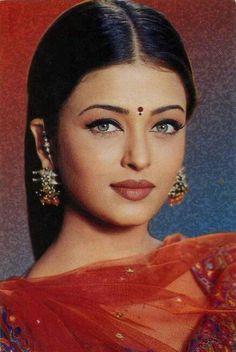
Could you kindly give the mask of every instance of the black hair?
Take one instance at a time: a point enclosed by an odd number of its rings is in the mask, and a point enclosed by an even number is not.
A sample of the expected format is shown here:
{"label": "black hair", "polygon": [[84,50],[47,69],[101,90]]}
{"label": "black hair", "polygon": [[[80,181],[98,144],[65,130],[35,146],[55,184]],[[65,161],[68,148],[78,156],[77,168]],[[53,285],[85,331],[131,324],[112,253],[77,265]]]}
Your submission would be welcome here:
{"label": "black hair", "polygon": [[[63,105],[74,89],[85,75],[94,70],[113,65],[128,63],[133,63],[137,60],[152,63],[158,66],[170,69],[178,74],[185,89],[187,100],[187,119],[191,116],[196,104],[196,92],[190,63],[180,36],[163,14],[147,6],[124,0],[96,0],[85,2],[74,6],[60,16],[49,28],[42,38],[33,57],[28,76],[28,117],[26,137],[26,182],[28,186],[30,182],[32,169],[40,168],[39,163],[35,161],[35,152],[31,153],[34,149],[33,138],[29,136],[29,122],[36,117],[44,118],[46,129],[50,137],[56,134],[59,113]],[[38,257],[52,241],[60,226],[63,210],[56,210],[55,214],[49,216],[49,209],[42,209],[41,218],[47,217],[42,221],[45,225],[42,243],[36,233],[38,229],[39,216],[35,217],[39,210],[31,196],[32,188],[28,187],[28,206],[30,214],[29,221],[36,257]],[[61,212],[59,218],[57,212]]]}

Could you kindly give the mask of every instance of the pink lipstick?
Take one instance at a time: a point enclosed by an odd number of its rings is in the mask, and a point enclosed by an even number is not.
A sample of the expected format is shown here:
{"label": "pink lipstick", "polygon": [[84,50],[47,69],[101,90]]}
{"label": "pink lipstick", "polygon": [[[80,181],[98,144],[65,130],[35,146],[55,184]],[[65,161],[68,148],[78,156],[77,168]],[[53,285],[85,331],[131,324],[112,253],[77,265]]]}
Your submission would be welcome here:
{"label": "pink lipstick", "polygon": [[155,186],[151,182],[144,180],[138,180],[140,181],[132,180],[126,180],[124,181],[112,184],[111,185],[112,188],[120,195],[124,198],[129,200],[136,201],[141,200],[147,197],[148,195],[152,190]]}

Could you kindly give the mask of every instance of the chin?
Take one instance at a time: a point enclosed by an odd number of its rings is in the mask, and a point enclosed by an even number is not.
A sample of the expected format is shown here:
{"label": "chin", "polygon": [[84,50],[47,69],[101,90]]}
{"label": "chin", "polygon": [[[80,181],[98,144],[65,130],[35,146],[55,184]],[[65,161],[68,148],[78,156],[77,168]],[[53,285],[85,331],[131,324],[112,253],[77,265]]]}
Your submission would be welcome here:
{"label": "chin", "polygon": [[138,210],[133,207],[134,208],[128,209],[123,208],[123,209],[119,211],[114,209],[114,211],[109,212],[109,214],[104,213],[100,213],[95,215],[98,219],[104,223],[116,226],[124,227],[139,226],[148,223],[156,213],[156,209],[151,211],[147,211],[147,209],[138,209]]}
{"label": "chin", "polygon": [[145,218],[143,217],[142,219],[137,217],[133,219],[129,217],[129,218],[125,217],[122,217],[114,219],[108,219],[107,222],[108,224],[121,227],[129,227],[140,226],[147,223],[152,219],[150,218]]}
{"label": "chin", "polygon": [[76,200],[80,197],[72,198],[67,199],[69,204],[68,205],[73,208],[76,213],[81,216],[86,218],[90,222],[106,225],[115,226],[127,227],[132,226],[137,226],[142,225],[149,222],[152,218],[159,210],[163,204],[164,200],[160,196],[158,202],[157,199],[158,198],[146,200],[134,202],[120,201],[109,200],[111,199],[106,200],[106,197],[103,197],[103,203],[97,202],[91,202],[91,199],[87,200],[87,201],[80,199],[80,203]]}

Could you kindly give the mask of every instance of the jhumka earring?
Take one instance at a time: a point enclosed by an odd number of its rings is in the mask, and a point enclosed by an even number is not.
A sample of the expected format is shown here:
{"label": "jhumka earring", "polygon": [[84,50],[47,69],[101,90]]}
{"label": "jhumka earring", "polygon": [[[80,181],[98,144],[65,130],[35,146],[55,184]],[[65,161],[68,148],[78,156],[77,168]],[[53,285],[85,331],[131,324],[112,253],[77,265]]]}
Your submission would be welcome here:
{"label": "jhumka earring", "polygon": [[[59,183],[57,180],[58,174],[57,176],[56,172],[48,168],[44,168],[42,169],[37,171],[33,171],[33,175],[38,175],[37,179],[33,177],[32,180],[33,182],[37,182],[39,186],[38,185],[38,190],[35,192],[39,198],[42,205],[51,205],[58,206],[60,203],[59,194],[60,196],[60,190],[58,190],[58,187]],[[50,151],[50,144],[46,135],[46,133],[44,129],[42,133],[43,143],[43,147],[45,152],[50,160],[52,161],[52,159]]]}
{"label": "jhumka earring", "polygon": [[175,183],[173,185],[169,193],[168,194],[168,199],[167,201],[170,206],[173,206],[179,204],[183,201],[185,195],[189,190],[189,188],[187,183],[186,176],[184,172],[184,168],[182,168],[178,173],[176,177]]}

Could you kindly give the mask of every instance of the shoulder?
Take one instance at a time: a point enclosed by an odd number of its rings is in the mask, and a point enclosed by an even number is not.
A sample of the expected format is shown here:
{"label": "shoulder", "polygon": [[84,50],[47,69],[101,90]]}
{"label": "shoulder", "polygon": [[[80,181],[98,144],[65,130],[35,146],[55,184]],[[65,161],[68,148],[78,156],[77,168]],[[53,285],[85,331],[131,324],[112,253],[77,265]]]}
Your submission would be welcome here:
{"label": "shoulder", "polygon": [[174,255],[187,263],[192,264],[196,263],[211,255],[215,255],[220,251],[225,253],[230,252],[234,258],[235,257],[236,243],[236,232],[223,232],[219,233],[215,233],[202,235],[191,237],[187,237],[181,234],[175,234],[167,236],[166,237],[163,242],[163,246],[168,255]]}
{"label": "shoulder", "polygon": [[197,249],[195,251],[203,254],[199,256],[199,259],[193,267],[194,272],[201,272],[211,277],[218,276],[230,267],[236,265],[236,232],[221,232],[198,236],[190,239],[183,240],[186,244],[190,243],[190,247]]}
{"label": "shoulder", "polygon": [[212,233],[200,235],[193,237],[197,241],[201,242],[205,242],[214,243],[214,242],[218,243],[222,245],[231,244],[236,244],[236,232],[219,232],[215,233]]}
{"label": "shoulder", "polygon": [[195,279],[205,292],[208,294],[213,291],[213,290],[219,282],[231,282],[236,281],[236,232],[223,232],[219,233],[215,233],[188,238],[178,234],[167,236],[164,242],[165,244],[162,256],[158,255],[159,261],[169,260],[170,257],[175,263],[185,271],[190,270],[194,276]]}
{"label": "shoulder", "polygon": [[172,234],[166,236],[163,242],[166,244],[169,244],[181,241],[191,241],[197,243],[218,243],[223,245],[226,244],[236,244],[236,232],[218,232],[216,233],[212,233],[195,235],[190,237],[180,233],[176,233]]}
{"label": "shoulder", "polygon": [[[208,255],[192,267],[192,273],[195,279],[207,296],[213,310],[207,313],[203,318],[196,331],[189,347],[189,351],[194,351],[201,347],[204,351],[214,347],[220,350],[222,346],[231,351],[231,347],[234,343],[236,325],[235,321],[236,315],[236,297],[235,293],[236,271],[236,233],[229,233],[225,235],[221,233],[212,235],[217,236],[217,240],[222,239],[222,242],[219,241],[218,245],[209,251]],[[204,240],[208,241],[209,238],[206,236]]]}
{"label": "shoulder", "polygon": [[236,235],[235,231],[230,233],[219,233],[208,235],[202,236],[202,238],[199,238],[199,242],[209,246],[209,250],[202,259],[197,262],[192,268],[192,272],[195,278],[203,289],[210,294],[214,292],[219,291],[226,290],[227,285],[227,291],[233,289],[233,283],[236,282]]}
{"label": "shoulder", "polygon": [[188,237],[181,234],[174,234],[166,236],[163,242],[164,246],[172,245],[180,250],[179,251],[186,252],[186,257],[191,254],[196,256],[196,259],[209,255],[217,251],[222,250],[226,250],[224,251],[230,250],[234,252],[236,245],[236,232],[221,232],[219,233],[214,233],[201,235],[192,237]]}
{"label": "shoulder", "polygon": [[206,248],[206,252],[201,261],[195,266],[200,268],[200,266],[206,270],[214,270],[221,271],[225,269],[230,265],[236,263],[236,232],[229,232],[225,233],[217,233],[205,235],[197,237],[194,244],[200,248]]}

